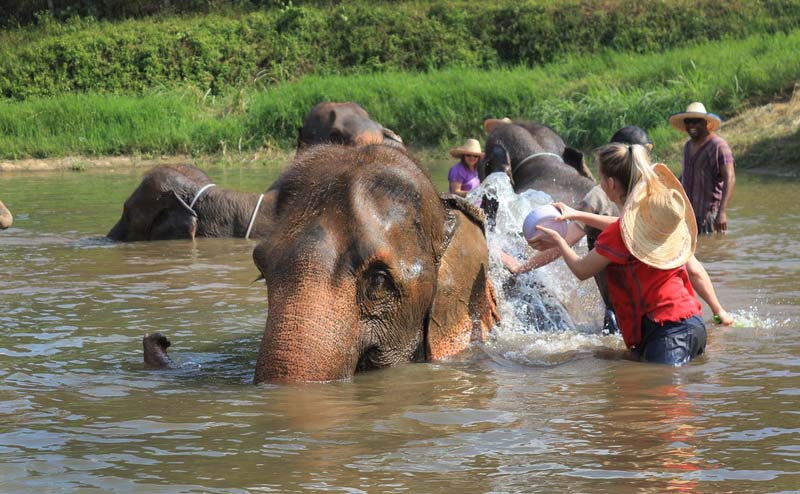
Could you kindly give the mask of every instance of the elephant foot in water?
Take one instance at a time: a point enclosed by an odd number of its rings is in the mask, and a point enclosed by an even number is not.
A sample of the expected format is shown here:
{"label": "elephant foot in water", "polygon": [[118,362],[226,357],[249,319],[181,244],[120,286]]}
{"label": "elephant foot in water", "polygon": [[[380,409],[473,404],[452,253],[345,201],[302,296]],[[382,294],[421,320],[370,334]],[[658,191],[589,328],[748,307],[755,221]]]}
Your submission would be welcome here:
{"label": "elephant foot in water", "polygon": [[151,334],[146,334],[143,338],[144,362],[147,367],[157,369],[173,369],[177,367],[174,362],[167,353],[167,349],[171,344],[168,338],[159,332]]}

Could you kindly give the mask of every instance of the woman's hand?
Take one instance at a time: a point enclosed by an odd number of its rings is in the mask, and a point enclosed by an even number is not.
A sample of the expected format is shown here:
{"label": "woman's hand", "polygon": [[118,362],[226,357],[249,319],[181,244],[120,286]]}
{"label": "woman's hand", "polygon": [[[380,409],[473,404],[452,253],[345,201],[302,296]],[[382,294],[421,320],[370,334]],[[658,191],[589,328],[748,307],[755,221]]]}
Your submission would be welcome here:
{"label": "woman's hand", "polygon": [[567,250],[571,250],[569,246],[565,239],[556,231],[545,227],[537,224],[536,229],[544,233],[544,235],[539,235],[536,237],[543,237],[539,242],[543,241],[553,245],[551,247],[558,247],[562,254]]}
{"label": "woman's hand", "polygon": [[557,246],[553,239],[546,235],[542,234],[537,234],[532,237],[528,242],[529,246],[537,250],[542,251],[547,250],[553,248]]}
{"label": "woman's hand", "polygon": [[523,265],[519,260],[504,251],[500,251],[500,257],[503,264],[512,274],[517,275],[520,271]]}
{"label": "woman's hand", "polygon": [[720,309],[714,316],[714,322],[726,326],[730,326],[734,323],[734,319],[724,309]]}
{"label": "woman's hand", "polygon": [[574,219],[577,215],[578,211],[569,206],[562,202],[554,202],[552,205],[561,211],[561,216],[557,217],[555,221],[562,221]]}

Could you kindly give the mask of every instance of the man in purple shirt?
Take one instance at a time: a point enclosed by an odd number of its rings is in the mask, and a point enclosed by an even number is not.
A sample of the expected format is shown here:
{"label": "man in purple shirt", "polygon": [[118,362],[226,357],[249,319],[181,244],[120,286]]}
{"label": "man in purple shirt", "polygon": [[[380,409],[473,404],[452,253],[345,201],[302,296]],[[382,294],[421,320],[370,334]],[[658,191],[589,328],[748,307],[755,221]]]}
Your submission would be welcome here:
{"label": "man in purple shirt", "polygon": [[714,133],[720,127],[721,121],[720,117],[712,113],[708,113],[702,103],[695,102],[690,104],[685,112],[673,114],[669,120],[670,124],[679,131],[685,131],[690,137],[684,147],[681,182],[694,210],[698,229],[701,234],[717,232],[727,233],[727,208],[733,193],[735,182],[735,162],[729,146],[726,141]]}

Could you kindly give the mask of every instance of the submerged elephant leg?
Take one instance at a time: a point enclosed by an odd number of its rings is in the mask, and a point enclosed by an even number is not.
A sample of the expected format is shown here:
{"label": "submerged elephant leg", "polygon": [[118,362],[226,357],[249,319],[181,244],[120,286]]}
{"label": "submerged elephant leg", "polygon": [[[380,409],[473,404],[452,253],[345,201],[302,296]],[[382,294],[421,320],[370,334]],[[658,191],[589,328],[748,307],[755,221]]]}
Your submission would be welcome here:
{"label": "submerged elephant leg", "polygon": [[144,362],[147,367],[159,369],[172,369],[176,367],[174,362],[167,353],[167,349],[172,343],[162,334],[157,332],[151,335],[147,334],[143,337]]}

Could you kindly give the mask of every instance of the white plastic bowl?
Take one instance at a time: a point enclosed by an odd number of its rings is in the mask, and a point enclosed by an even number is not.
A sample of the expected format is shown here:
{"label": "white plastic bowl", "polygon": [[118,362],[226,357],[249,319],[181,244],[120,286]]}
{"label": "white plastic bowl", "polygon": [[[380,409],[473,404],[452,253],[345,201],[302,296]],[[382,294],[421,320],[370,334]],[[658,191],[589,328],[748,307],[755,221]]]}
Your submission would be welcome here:
{"label": "white plastic bowl", "polygon": [[561,216],[561,212],[555,207],[551,205],[544,205],[536,208],[529,213],[525,219],[523,225],[523,233],[528,242],[535,236],[544,233],[536,229],[538,225],[555,230],[563,237],[565,237],[568,229],[568,221],[556,221],[556,218]]}

